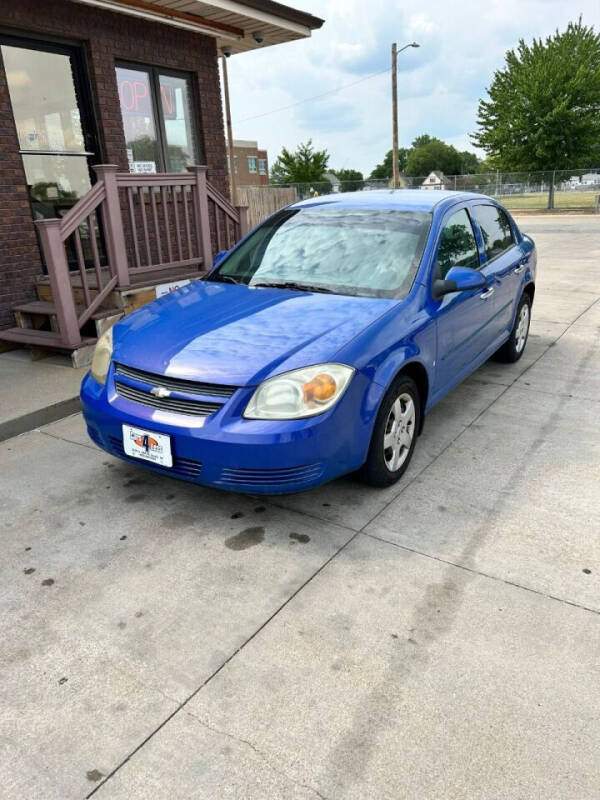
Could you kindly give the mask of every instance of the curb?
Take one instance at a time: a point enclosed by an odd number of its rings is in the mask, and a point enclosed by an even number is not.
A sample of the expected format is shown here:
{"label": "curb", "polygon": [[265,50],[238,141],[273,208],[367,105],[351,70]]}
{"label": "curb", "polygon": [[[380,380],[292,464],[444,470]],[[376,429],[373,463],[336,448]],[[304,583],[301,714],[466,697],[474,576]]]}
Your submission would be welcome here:
{"label": "curb", "polygon": [[82,409],[79,396],[61,401],[51,406],[45,407],[8,421],[0,423],[0,442],[4,441],[15,436],[25,433],[78,412]]}

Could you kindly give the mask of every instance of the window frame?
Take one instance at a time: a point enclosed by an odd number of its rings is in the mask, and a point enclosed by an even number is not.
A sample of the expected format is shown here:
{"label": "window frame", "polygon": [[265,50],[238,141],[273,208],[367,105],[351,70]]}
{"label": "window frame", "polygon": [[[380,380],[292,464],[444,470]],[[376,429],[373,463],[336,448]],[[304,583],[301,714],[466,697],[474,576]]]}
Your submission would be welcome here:
{"label": "window frame", "polygon": [[[247,155],[248,170],[250,174],[258,174],[258,158],[257,156],[249,155],[248,157]],[[254,163],[254,169],[251,168],[251,164],[250,163],[252,160]]]}
{"label": "window frame", "polygon": [[[146,63],[115,59],[115,81],[117,68],[129,69],[147,73],[149,82],[151,98],[151,106],[153,111],[159,160],[157,164],[157,173],[163,174],[167,173],[168,147],[165,122],[160,101],[160,75],[175,77],[188,81],[190,100],[190,121],[196,151],[193,155],[192,163],[202,163],[204,150],[203,139],[201,135],[202,128],[196,100],[197,95],[195,73],[177,70]],[[121,121],[124,133],[124,128],[117,80],[117,94],[121,116]]]}
{"label": "window frame", "polygon": [[[264,176],[268,175],[267,163],[267,159],[265,158],[258,158],[258,174]],[[261,171],[261,164],[263,168]]]}
{"label": "window frame", "polygon": [[470,224],[476,248],[477,257],[479,265],[475,271],[481,271],[486,262],[482,262],[482,257],[480,242],[478,234],[480,233],[478,227],[476,228],[474,223],[476,221],[470,207],[462,204],[459,208],[451,207],[444,216],[437,238],[431,271],[430,290],[431,296],[434,297],[433,292],[433,284],[437,277],[438,255],[439,249],[442,239],[443,233],[449,221],[453,216],[461,211],[465,212]]}
{"label": "window frame", "polygon": [[[477,202],[473,204],[473,211],[472,218],[477,226],[481,241],[481,249],[482,253],[485,257],[485,265],[492,263],[496,260],[504,255],[518,244],[513,222],[507,211],[501,207],[493,203]],[[504,214],[509,225],[512,239],[510,246],[490,258],[487,253],[485,245],[485,241],[483,236],[481,224],[477,216],[477,207],[490,207],[494,209],[498,212]]]}

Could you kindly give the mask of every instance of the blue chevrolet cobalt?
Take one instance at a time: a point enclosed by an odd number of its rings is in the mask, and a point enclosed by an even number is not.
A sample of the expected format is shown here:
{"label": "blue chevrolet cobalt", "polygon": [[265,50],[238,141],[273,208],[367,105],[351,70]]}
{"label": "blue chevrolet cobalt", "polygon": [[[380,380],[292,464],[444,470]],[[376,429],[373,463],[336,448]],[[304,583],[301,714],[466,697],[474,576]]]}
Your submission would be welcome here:
{"label": "blue chevrolet cobalt", "polygon": [[270,494],[301,491],[355,470],[372,486],[385,487],[397,481],[407,468],[429,409],[491,356],[510,363],[520,359],[526,345],[535,290],[536,252],[531,238],[522,234],[510,215],[489,197],[466,193],[416,190],[340,193],[297,203],[271,216],[227,253],[218,254],[214,268],[204,279],[191,283],[129,315],[98,341],[91,369],[82,383],[81,397],[89,434],[96,444],[116,456],[164,474],[210,486],[245,492]]}

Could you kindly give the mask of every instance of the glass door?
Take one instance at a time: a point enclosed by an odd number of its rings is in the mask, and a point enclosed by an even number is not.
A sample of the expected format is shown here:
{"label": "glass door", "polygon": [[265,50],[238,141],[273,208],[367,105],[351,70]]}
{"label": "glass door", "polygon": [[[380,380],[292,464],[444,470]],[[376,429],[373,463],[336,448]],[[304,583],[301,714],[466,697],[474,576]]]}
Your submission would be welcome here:
{"label": "glass door", "polygon": [[89,114],[82,113],[79,56],[77,50],[59,46],[30,44],[17,40],[4,39],[1,47],[11,102],[33,213],[35,219],[61,216],[91,188],[89,164],[95,157],[95,137],[91,133],[87,124]]}

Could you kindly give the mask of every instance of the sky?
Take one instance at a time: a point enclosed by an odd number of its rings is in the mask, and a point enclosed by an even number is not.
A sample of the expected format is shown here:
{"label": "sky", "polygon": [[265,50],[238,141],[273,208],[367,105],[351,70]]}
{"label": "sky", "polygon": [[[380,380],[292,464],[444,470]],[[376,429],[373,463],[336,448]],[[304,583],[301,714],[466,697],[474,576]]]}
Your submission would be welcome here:
{"label": "sky", "polygon": [[[428,132],[462,149],[476,151],[468,135],[476,130],[477,105],[493,79],[494,71],[503,65],[506,51],[515,47],[520,39],[544,38],[582,14],[584,22],[600,30],[600,0],[398,0],[282,0],[289,5],[324,19],[326,24],[310,38],[233,56],[228,60],[234,139],[255,139],[268,150],[271,164],[284,146],[291,150],[311,137],[315,146],[330,152],[330,168],[354,168],[367,175],[391,147],[391,77],[389,71],[365,81],[364,77],[389,68],[392,41],[400,47],[413,40],[420,44],[420,49],[409,48],[398,55],[399,146],[408,146],[417,135]],[[322,98],[301,103],[292,109],[267,113],[357,81],[362,82]]]}

